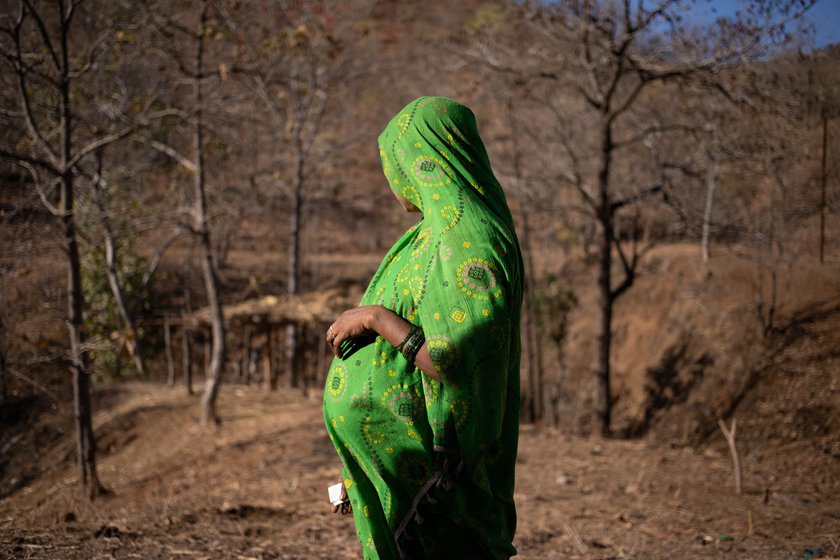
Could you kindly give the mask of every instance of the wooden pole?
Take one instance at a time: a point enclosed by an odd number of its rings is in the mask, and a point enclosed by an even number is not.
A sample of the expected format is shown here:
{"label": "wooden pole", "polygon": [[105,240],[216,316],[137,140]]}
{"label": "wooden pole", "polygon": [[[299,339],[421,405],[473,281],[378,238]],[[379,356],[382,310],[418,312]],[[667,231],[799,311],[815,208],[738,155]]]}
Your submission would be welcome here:
{"label": "wooden pole", "polygon": [[240,362],[240,373],[239,380],[242,381],[243,375],[245,378],[245,383],[250,385],[250,368],[251,346],[251,325],[249,321],[245,326],[242,345],[242,350],[239,362]]}
{"label": "wooden pole", "polygon": [[[182,321],[182,350],[183,354],[182,358],[183,370],[183,374],[188,395],[193,395],[192,380],[192,350],[190,342],[190,333]],[[191,299],[191,293],[188,288],[184,288],[184,309],[187,315],[192,314]]]}
{"label": "wooden pole", "polygon": [[289,372],[291,387],[296,388],[299,386],[298,370],[296,362],[298,343],[297,337],[298,331],[297,326],[291,321],[286,328],[286,359],[288,372]]}
{"label": "wooden pole", "polygon": [[193,395],[192,384],[192,370],[191,349],[189,341],[189,333],[187,329],[182,329],[182,364],[183,374],[187,391],[189,395]]}
{"label": "wooden pole", "polygon": [[272,329],[271,325],[266,325],[266,333],[264,346],[262,354],[263,376],[264,388],[267,392],[275,389],[275,382],[273,373],[272,346]]}
{"label": "wooden pole", "polygon": [[165,348],[167,363],[167,370],[168,374],[167,379],[167,383],[169,386],[173,386],[175,382],[175,371],[171,341],[171,328],[169,316],[167,313],[164,317],[164,330]]}
{"label": "wooden pole", "polygon": [[309,389],[311,385],[310,380],[311,382],[310,370],[308,360],[303,359],[305,358],[303,349],[306,345],[306,341],[310,330],[307,323],[300,325],[301,339],[301,349],[296,358],[297,363],[296,367],[300,372],[303,388],[303,395],[308,398]]}
{"label": "wooden pole", "polygon": [[[325,382],[326,374],[325,370],[326,342],[326,336],[322,335],[318,337],[318,353],[316,361],[316,373],[315,382],[317,386],[321,386]],[[316,331],[321,334],[327,330],[323,328],[320,328]]]}
{"label": "wooden pole", "polygon": [[274,373],[274,379],[275,387],[278,387],[280,383],[280,378],[283,372],[283,363],[282,340],[283,340],[281,328],[277,325],[272,325],[273,332],[273,336],[272,336],[276,351],[272,352],[272,365]]}

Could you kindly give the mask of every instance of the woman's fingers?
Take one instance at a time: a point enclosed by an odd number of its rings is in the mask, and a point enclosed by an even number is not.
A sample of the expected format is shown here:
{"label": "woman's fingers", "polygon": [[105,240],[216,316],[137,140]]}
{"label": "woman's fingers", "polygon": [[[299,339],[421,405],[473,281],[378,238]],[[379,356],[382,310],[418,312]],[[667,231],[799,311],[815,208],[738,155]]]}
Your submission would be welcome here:
{"label": "woman's fingers", "polygon": [[341,353],[340,349],[342,341],[348,337],[341,331],[337,329],[335,323],[328,329],[327,338],[327,342],[330,346],[333,352],[336,357],[340,357]]}
{"label": "woman's fingers", "polygon": [[332,349],[335,354],[336,351],[335,340],[338,334],[335,327],[335,323],[330,325],[326,333],[326,341]]}
{"label": "woman's fingers", "polygon": [[348,336],[345,329],[341,324],[341,316],[328,329],[326,335],[326,340],[336,357],[340,357],[341,353],[341,344]]}
{"label": "woman's fingers", "polygon": [[365,323],[367,312],[365,309],[358,307],[346,311],[339,315],[333,323],[328,327],[326,335],[326,341],[331,347],[335,356],[340,358],[342,353],[341,348],[342,343],[349,338],[370,332]]}

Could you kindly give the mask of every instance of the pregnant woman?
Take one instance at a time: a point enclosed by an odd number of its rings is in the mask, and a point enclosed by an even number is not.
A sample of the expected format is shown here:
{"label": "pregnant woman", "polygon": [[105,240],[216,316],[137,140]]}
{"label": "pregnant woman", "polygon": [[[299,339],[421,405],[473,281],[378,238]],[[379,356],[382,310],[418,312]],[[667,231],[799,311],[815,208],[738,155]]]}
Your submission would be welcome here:
{"label": "pregnant woman", "polygon": [[422,97],[410,103],[392,119],[378,139],[384,173],[393,192],[406,210],[423,213],[421,219],[392,246],[372,279],[358,307],[342,313],[328,329],[327,340],[337,355],[326,378],[324,413],[327,430],[342,463],[342,479],[353,510],[355,525],[366,559],[418,558],[431,559],[508,558],[516,553],[512,544],[516,523],[513,495],[519,409],[520,312],[524,277],[519,247],[507,201],[492,170],[472,112],[466,106],[442,97]]}

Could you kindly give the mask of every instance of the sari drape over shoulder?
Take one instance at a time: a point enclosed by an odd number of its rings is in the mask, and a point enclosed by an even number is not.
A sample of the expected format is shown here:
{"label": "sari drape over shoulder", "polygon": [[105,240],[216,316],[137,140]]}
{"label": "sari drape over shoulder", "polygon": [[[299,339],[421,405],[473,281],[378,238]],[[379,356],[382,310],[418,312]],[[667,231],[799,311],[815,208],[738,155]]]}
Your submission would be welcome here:
{"label": "sari drape over shoulder", "polygon": [[519,411],[520,312],[524,277],[519,247],[506,198],[492,170],[472,112],[466,106],[442,97],[422,97],[410,103],[392,119],[378,139],[383,170],[393,191],[419,208],[423,217],[391,247],[362,297],[361,305],[381,304],[424,330],[426,343],[440,382],[424,374],[381,337],[345,360],[336,359],[328,370],[323,409],[327,430],[341,460],[344,479],[365,558],[507,558],[516,553],[512,543],[516,522],[513,494]]}

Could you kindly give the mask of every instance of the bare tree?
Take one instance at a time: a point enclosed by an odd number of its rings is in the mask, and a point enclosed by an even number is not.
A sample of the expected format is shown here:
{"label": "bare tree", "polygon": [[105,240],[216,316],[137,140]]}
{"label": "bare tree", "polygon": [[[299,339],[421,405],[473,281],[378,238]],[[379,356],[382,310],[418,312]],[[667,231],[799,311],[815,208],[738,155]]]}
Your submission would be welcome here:
{"label": "bare tree", "polygon": [[[328,99],[328,89],[331,76],[329,37],[325,30],[287,20],[286,29],[295,33],[286,44],[276,45],[283,60],[272,57],[274,64],[261,64],[263,72],[253,74],[255,90],[271,118],[273,144],[289,146],[289,151],[276,159],[278,180],[287,187],[289,200],[289,249],[286,290],[291,296],[300,293],[302,269],[301,256],[301,216],[304,199],[304,190],[311,166],[310,152],[318,135]],[[298,382],[297,359],[297,326],[291,322],[287,327],[288,367],[294,387]],[[281,96],[276,94],[278,87],[285,93]],[[283,163],[284,158],[289,161],[288,169]]]}
{"label": "bare tree", "polygon": [[[537,3],[524,7],[532,41],[525,46],[497,41],[478,40],[472,45],[473,57],[497,72],[516,75],[521,82],[543,85],[545,108],[556,117],[558,125],[552,128],[558,147],[547,167],[556,169],[562,183],[572,186],[599,229],[598,252],[599,329],[593,400],[599,431],[606,436],[611,435],[611,359],[613,314],[616,301],[632,287],[639,273],[640,260],[649,247],[637,242],[638,205],[651,197],[661,195],[667,187],[662,167],[657,166],[652,140],[667,141],[668,135],[678,135],[694,128],[682,119],[661,122],[650,111],[653,94],[661,97],[668,84],[701,79],[727,64],[758,57],[775,42],[785,39],[784,26],[814,3],[801,0],[780,0],[776,2],[755,2],[734,21],[721,18],[713,28],[693,31],[681,24],[681,14],[692,3],[682,0],[663,0],[652,5],[643,2],[579,0],[553,4]],[[624,241],[618,230],[619,214],[630,209],[629,243]]]}
{"label": "bare tree", "polygon": [[192,176],[191,204],[188,227],[198,242],[203,280],[211,321],[211,348],[201,405],[201,424],[219,423],[216,411],[216,402],[224,370],[226,355],[226,329],[221,298],[220,273],[214,250],[208,191],[207,168],[207,145],[208,117],[223,107],[217,96],[208,96],[208,83],[212,81],[218,85],[227,67],[221,62],[218,70],[209,70],[206,58],[228,24],[223,2],[200,0],[193,3],[178,6],[168,12],[164,5],[156,6],[162,10],[147,7],[160,38],[166,47],[161,49],[164,55],[174,62],[182,79],[177,83],[189,85],[188,106],[180,110],[181,120],[188,125],[189,145],[189,156],[185,155],[174,146],[150,136],[145,139],[147,145],[171,158]]}
{"label": "bare tree", "polygon": [[[709,248],[710,242],[712,212],[715,192],[717,188],[720,171],[720,159],[716,154],[712,156],[711,165],[708,166],[706,174],[706,194],[703,214],[701,244],[702,260],[707,263],[711,254]],[[714,143],[715,135],[714,125],[711,126],[712,143]]]}
{"label": "bare tree", "polygon": [[825,62],[826,56],[817,54],[813,61],[809,61],[807,98],[810,111],[818,114],[821,124],[821,135],[820,194],[819,259],[821,263],[825,262],[826,228],[826,217],[829,211],[827,193],[827,188],[829,179],[830,123],[840,115],[840,81],[835,73]]}
{"label": "bare tree", "polygon": [[[75,183],[79,167],[94,151],[128,136],[136,127],[130,124],[109,133],[83,138],[76,121],[79,117],[78,83],[96,69],[96,61],[117,30],[109,24],[89,41],[71,40],[80,16],[78,3],[68,0],[38,3],[22,0],[14,11],[2,15],[0,56],[10,70],[15,83],[19,109],[13,115],[18,119],[26,141],[24,146],[0,146],[0,155],[12,159],[30,172],[45,205],[61,221],[67,267],[67,322],[70,348],[68,363],[73,382],[74,405],[77,451],[81,482],[87,496],[93,498],[107,491],[97,476],[89,383],[89,360],[86,353],[87,341],[83,321],[85,303],[81,283],[81,271],[76,216]],[[52,107],[44,103],[45,98],[53,101]],[[57,203],[54,194],[56,187],[58,191]]]}
{"label": "bare tree", "polygon": [[215,406],[224,366],[226,343],[223,310],[219,292],[219,283],[214,264],[208,219],[204,155],[203,89],[205,44],[204,40],[210,2],[202,2],[198,25],[195,35],[195,54],[193,72],[194,103],[195,111],[193,128],[194,134],[193,154],[195,163],[193,181],[195,204],[193,214],[194,223],[193,228],[199,238],[202,251],[202,268],[209,308],[211,312],[212,344],[210,365],[206,377],[204,394],[202,398],[202,409],[201,420],[204,425],[211,421],[218,422]]}
{"label": "bare tree", "polygon": [[[255,170],[254,182],[270,182],[275,195],[280,194],[288,198],[288,265],[286,273],[286,292],[293,296],[304,291],[303,280],[302,242],[304,235],[303,213],[306,202],[319,187],[319,176],[339,152],[358,140],[356,134],[341,141],[322,127],[331,103],[336,104],[340,97],[336,92],[354,79],[353,71],[341,57],[343,28],[371,7],[361,2],[360,13],[348,14],[339,13],[342,8],[335,0],[323,0],[300,5],[284,2],[277,3],[270,8],[270,18],[256,25],[234,70],[255,94],[267,116],[265,123],[271,151],[264,166]],[[297,325],[290,323],[286,328],[287,365],[293,387],[301,383],[298,359],[299,334]],[[340,70],[343,79],[337,80],[336,75]]]}

